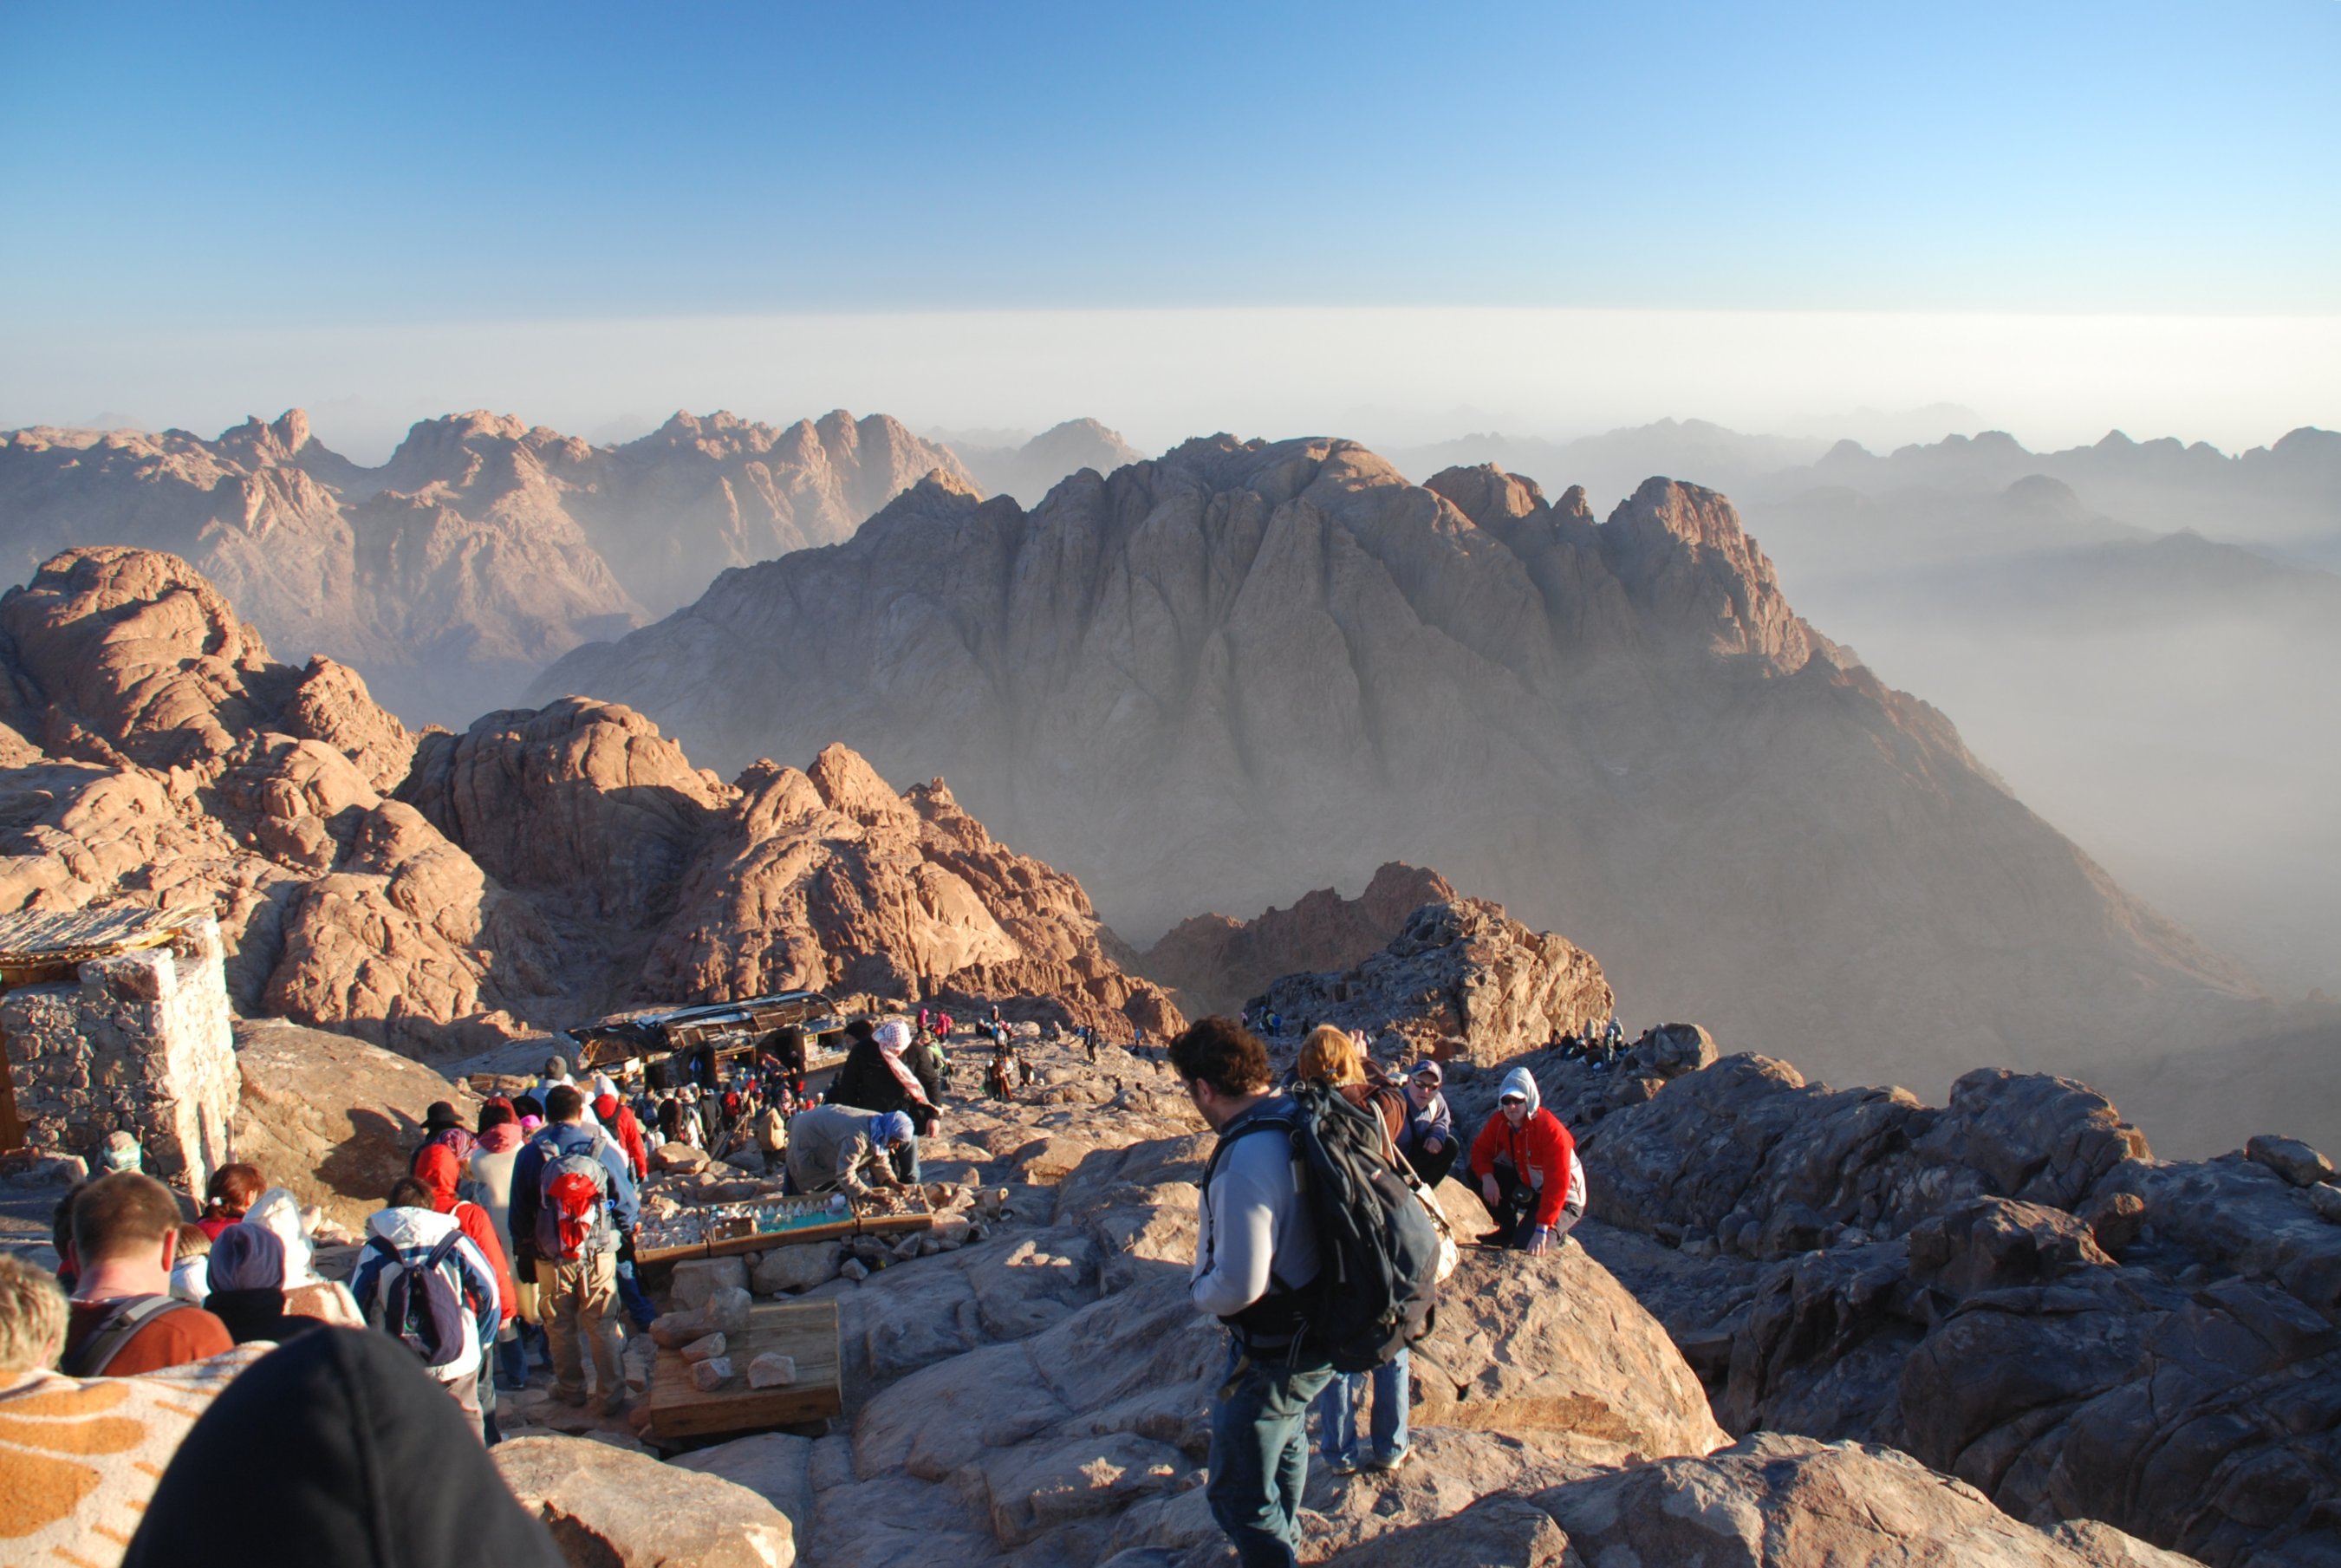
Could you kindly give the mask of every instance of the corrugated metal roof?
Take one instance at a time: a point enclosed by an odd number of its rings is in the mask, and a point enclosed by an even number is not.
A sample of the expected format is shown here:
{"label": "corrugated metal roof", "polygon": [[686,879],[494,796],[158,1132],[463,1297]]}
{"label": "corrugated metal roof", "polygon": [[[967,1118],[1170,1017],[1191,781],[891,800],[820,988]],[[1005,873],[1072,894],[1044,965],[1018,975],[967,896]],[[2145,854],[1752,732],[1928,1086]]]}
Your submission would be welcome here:
{"label": "corrugated metal roof", "polygon": [[118,905],[101,909],[67,912],[31,912],[0,914],[0,963],[73,963],[164,944],[178,931],[204,918],[209,912],[197,906],[165,910]]}

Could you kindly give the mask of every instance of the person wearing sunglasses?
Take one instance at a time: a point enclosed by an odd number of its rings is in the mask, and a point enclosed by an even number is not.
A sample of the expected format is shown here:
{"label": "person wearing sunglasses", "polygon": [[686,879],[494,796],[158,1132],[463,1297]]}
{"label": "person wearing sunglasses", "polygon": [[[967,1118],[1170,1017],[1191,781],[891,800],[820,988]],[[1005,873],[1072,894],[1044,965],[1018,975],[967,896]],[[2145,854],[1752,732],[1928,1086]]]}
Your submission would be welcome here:
{"label": "person wearing sunglasses", "polygon": [[1473,1143],[1469,1163],[1498,1228],[1481,1236],[1481,1243],[1517,1248],[1537,1255],[1558,1248],[1586,1207],[1584,1177],[1572,1136],[1557,1117],[1541,1107],[1539,1092],[1533,1075],[1524,1067],[1513,1069],[1501,1083],[1497,1108]]}

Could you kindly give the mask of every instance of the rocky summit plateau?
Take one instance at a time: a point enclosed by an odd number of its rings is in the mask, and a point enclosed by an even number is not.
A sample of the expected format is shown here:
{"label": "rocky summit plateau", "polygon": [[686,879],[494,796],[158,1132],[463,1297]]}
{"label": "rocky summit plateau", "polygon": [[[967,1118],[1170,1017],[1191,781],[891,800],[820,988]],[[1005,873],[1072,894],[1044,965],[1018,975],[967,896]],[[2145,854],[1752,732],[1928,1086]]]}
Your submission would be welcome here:
{"label": "rocky summit plateau", "polygon": [[1698,1017],[1733,1039],[1850,1076],[1925,1082],[1982,1062],[2061,1067],[2266,1034],[2277,1026],[2246,974],[2129,895],[1971,756],[1944,714],[1887,684],[1796,614],[1727,498],[1694,484],[1653,478],[1600,520],[1574,488],[1557,498],[1493,466],[1450,469],[1417,486],[1353,442],[1213,437],[1112,472],[1073,474],[1032,509],[937,475],[896,496],[850,540],[729,573],[694,603],[613,643],[580,646],[535,684],[534,701],[589,691],[630,704],[721,768],[843,739],[886,774],[941,772],[987,824],[1079,877],[1119,931],[1145,942],[1200,912],[1276,907],[1308,887],[1361,887],[1386,859],[1420,864],[1592,949],[1636,1015]]}
{"label": "rocky summit plateau", "polygon": [[[1203,1493],[1225,1339],[1188,1293],[1209,1134],[1160,1046],[1191,1014],[1257,1004],[1283,1016],[1270,1055],[1289,1071],[1309,1024],[1356,1030],[1385,1071],[1435,1058],[1467,1137],[1519,1070],[1577,1135],[1589,1216],[1543,1257],[1472,1244],[1493,1221],[1465,1182],[1434,1190],[1460,1255],[1408,1380],[1414,1446],[1403,1468],[1342,1476],[1312,1463],[1300,1519],[1309,1563],[2270,1568],[2341,1561],[2341,1181],[2296,1125],[2266,1126],[2213,1159],[2167,1159],[2104,1086],[2037,1069],[2041,1037],[2251,1005],[2220,962],[2129,898],[1970,759],[1948,724],[1796,618],[1719,495],[1658,480],[1603,521],[1494,469],[1454,470],[1419,488],[1347,444],[1218,442],[1062,483],[1034,510],[930,475],[845,541],[734,571],[657,626],[571,655],[551,683],[614,689],[647,674],[669,716],[566,690],[450,728],[409,726],[334,658],[290,664],[188,559],[127,544],[66,548],[0,598],[0,914],[194,911],[197,938],[49,991],[116,1031],[208,954],[224,1147],[290,1189],[328,1243],[360,1227],[408,1163],[434,1102],[473,1114],[486,1080],[554,1048],[546,1033],[610,1010],[817,985],[863,1014],[1004,1007],[1030,1075],[1004,1101],[980,1094],[964,1036],[921,1164],[932,1229],[661,1263],[645,1271],[663,1310],[808,1298],[837,1306],[842,1416],[695,1446],[653,1442],[647,1408],[588,1414],[536,1383],[503,1397],[498,1473],[573,1563],[1219,1568],[1230,1560]],[[187,1091],[104,1071],[79,1082],[56,1146],[0,1164],[0,1207],[20,1243],[96,1145],[95,1104]],[[760,1153],[655,1148],[644,1210],[659,1222],[775,1193]],[[1038,840],[1099,851],[1131,908],[1183,911],[1137,949]],[[1548,1044],[1622,1012],[1647,1029],[1601,1063]],[[652,1380],[652,1338],[628,1333],[628,1386]],[[954,760],[953,782],[902,765],[911,746]],[[1890,1063],[1918,1094],[1832,1062]]]}

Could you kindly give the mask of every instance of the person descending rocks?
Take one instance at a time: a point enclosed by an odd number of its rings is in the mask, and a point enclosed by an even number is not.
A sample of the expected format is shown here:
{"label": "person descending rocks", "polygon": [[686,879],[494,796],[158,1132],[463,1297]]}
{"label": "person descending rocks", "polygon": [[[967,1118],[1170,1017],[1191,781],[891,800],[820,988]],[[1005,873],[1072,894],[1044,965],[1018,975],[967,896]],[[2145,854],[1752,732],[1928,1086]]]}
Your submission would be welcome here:
{"label": "person descending rocks", "polygon": [[525,1386],[527,1375],[526,1337],[536,1331],[535,1283],[532,1272],[519,1267],[510,1228],[510,1202],[516,1157],[527,1143],[510,1103],[491,1099],[479,1112],[477,1142],[467,1166],[473,1199],[487,1213],[513,1275],[515,1316],[500,1326],[497,1339],[495,1383],[498,1389],[513,1393]]}
{"label": "person descending rocks", "polygon": [[324,1325],[318,1318],[285,1312],[284,1287],[284,1243],[274,1233],[263,1227],[237,1224],[227,1227],[214,1243],[209,1261],[210,1292],[204,1305],[224,1324],[237,1345],[256,1342],[283,1343]]}
{"label": "person descending rocks", "polygon": [[1401,1154],[1426,1186],[1436,1186],[1453,1167],[1460,1151],[1453,1130],[1451,1109],[1443,1094],[1443,1070],[1438,1061],[1427,1059],[1416,1064],[1409,1077],[1407,1090],[1408,1117],[1398,1144]]}
{"label": "person descending rocks", "polygon": [[411,1175],[393,1183],[384,1208],[367,1221],[368,1240],[351,1286],[370,1325],[404,1343],[468,1417],[473,1432],[484,1442],[488,1434],[480,1373],[503,1309],[495,1270],[454,1215],[435,1211],[429,1186]]}
{"label": "person descending rocks", "polygon": [[314,1267],[314,1246],[297,1199],[287,1187],[272,1187],[256,1201],[240,1223],[265,1227],[278,1237],[284,1251],[284,1271],[282,1285],[288,1313],[314,1317],[332,1325],[364,1328],[366,1323],[348,1286],[337,1280],[326,1280]]}
{"label": "person descending rocks", "polygon": [[170,1279],[182,1223],[177,1201],[164,1183],[135,1171],[120,1171],[100,1176],[79,1189],[73,1201],[72,1229],[78,1272],[60,1369],[71,1376],[127,1375],[194,1362],[233,1349],[234,1340],[220,1319],[170,1294]]}
{"label": "person descending rocks", "polygon": [[459,1165],[469,1157],[475,1142],[473,1133],[463,1124],[459,1113],[451,1102],[432,1103],[426,1109],[423,1128],[423,1142],[410,1159],[409,1174],[416,1174],[423,1151],[433,1147],[446,1147],[456,1158]]}
{"label": "person descending rocks", "polygon": [[262,1173],[251,1164],[237,1163],[222,1165],[207,1181],[205,1213],[195,1223],[215,1241],[223,1231],[239,1222],[267,1188]]}
{"label": "person descending rocks", "polygon": [[1233,1544],[1241,1568],[1292,1568],[1298,1562],[1299,1516],[1308,1463],[1304,1423],[1310,1404],[1335,1375],[1329,1354],[1306,1334],[1299,1293],[1314,1283],[1320,1267],[1316,1227],[1295,1176],[1290,1139],[1273,1118],[1290,1113],[1289,1103],[1273,1094],[1267,1050],[1260,1040],[1231,1019],[1210,1016],[1190,1026],[1169,1044],[1170,1064],[1219,1142],[1200,1197],[1197,1248],[1190,1292],[1197,1309],[1219,1319],[1230,1333],[1227,1363],[1213,1404],[1206,1498],[1214,1520]]}
{"label": "person descending rocks", "polygon": [[590,1105],[595,1117],[625,1154],[633,1178],[639,1183],[649,1174],[648,1152],[643,1125],[632,1108],[619,1096],[615,1084],[604,1074],[595,1078],[595,1095]]}
{"label": "person descending rocks", "polygon": [[[1391,1360],[1370,1372],[1334,1375],[1313,1404],[1320,1424],[1320,1450],[1334,1475],[1353,1475],[1362,1467],[1390,1471],[1404,1463],[1409,1451],[1410,1352],[1401,1347]],[[1334,1026],[1320,1024],[1304,1040],[1296,1067],[1296,1078],[1322,1084],[1380,1118],[1392,1164],[1400,1157],[1396,1140],[1405,1128],[1409,1106],[1405,1093],[1387,1083],[1370,1081],[1368,1064],[1355,1037]],[[1360,1452],[1356,1413],[1371,1388],[1370,1452]]]}
{"label": "person descending rocks", "polygon": [[1585,1212],[1585,1183],[1571,1134],[1551,1113],[1541,1108],[1539,1090],[1531,1073],[1517,1066],[1501,1081],[1497,1111],[1490,1115],[1471,1146],[1470,1167],[1498,1228],[1481,1236],[1480,1242],[1541,1253],[1558,1246]]}
{"label": "person descending rocks", "polygon": [[515,1162],[510,1221],[519,1261],[537,1278],[539,1311],[548,1334],[555,1377],[553,1398],[571,1406],[586,1403],[583,1359],[590,1352],[603,1413],[617,1413],[625,1404],[615,1311],[620,1230],[633,1230],[640,1212],[623,1152],[605,1135],[583,1126],[583,1099],[573,1084],[553,1091],[547,1128],[523,1150]]}

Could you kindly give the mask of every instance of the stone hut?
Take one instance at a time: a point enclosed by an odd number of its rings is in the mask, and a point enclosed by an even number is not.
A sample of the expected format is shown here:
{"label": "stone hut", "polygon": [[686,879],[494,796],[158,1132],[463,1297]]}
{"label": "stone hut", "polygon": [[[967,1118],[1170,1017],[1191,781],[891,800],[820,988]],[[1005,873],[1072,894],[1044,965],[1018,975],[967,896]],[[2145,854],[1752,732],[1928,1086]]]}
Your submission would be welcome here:
{"label": "stone hut", "polygon": [[199,1195],[212,1171],[230,1160],[229,1133],[241,1094],[219,925],[207,911],[114,910],[0,914],[0,1048],[5,1048],[6,1078],[0,1102],[0,1151],[30,1147],[80,1154],[95,1167],[99,1144],[117,1129],[139,1138],[148,1172]]}

